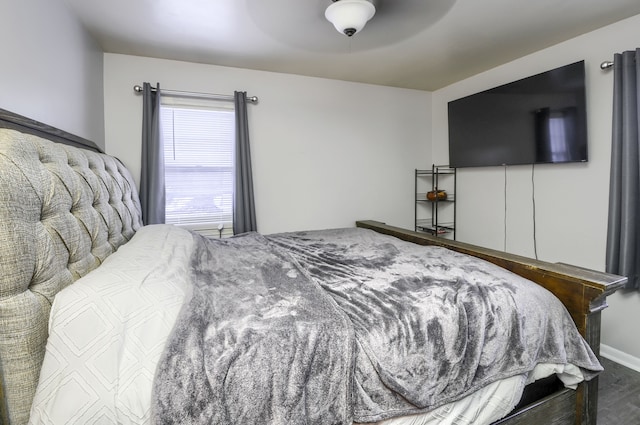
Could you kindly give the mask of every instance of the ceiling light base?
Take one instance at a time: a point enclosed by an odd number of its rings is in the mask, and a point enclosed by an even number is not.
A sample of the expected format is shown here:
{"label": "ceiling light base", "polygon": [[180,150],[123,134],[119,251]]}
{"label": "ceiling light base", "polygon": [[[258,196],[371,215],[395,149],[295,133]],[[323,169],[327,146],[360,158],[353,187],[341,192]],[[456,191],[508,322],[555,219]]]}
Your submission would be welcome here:
{"label": "ceiling light base", "polygon": [[357,32],[355,28],[348,28],[343,31],[346,36],[350,37],[352,36]]}

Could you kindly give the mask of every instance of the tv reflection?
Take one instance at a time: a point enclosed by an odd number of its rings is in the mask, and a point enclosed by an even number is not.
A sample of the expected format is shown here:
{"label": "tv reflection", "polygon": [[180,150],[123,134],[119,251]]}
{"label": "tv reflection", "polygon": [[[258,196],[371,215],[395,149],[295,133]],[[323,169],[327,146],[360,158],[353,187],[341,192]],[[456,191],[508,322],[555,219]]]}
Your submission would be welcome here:
{"label": "tv reflection", "polygon": [[535,110],[535,131],[536,153],[536,162],[546,163],[561,162],[567,162],[579,160],[584,153],[579,151],[581,145],[578,141],[578,136],[576,133],[578,115],[576,106],[556,108],[545,107]]}

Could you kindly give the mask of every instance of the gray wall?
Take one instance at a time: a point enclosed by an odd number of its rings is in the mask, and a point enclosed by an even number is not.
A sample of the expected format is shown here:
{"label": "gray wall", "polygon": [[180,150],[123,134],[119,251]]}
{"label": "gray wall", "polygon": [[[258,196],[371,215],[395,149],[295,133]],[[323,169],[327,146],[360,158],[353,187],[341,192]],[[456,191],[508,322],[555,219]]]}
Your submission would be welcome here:
{"label": "gray wall", "polygon": [[[535,165],[533,186],[531,166],[490,167],[459,169],[457,184],[457,234],[458,240],[530,257],[535,256],[532,196],[535,192],[535,239],[538,256],[541,260],[568,263],[604,271],[607,224],[611,143],[613,74],[609,71],[599,69],[601,61],[612,60],[614,53],[639,47],[640,33],[640,15],[633,17],[524,57],[454,84],[433,93],[433,159],[444,163],[448,162],[448,130],[447,103],[452,100],[580,60],[585,60],[586,70],[589,163],[569,164]],[[640,339],[636,328],[640,320],[640,292],[619,292],[608,299],[610,307],[603,311],[602,354],[619,362],[640,370]]]}
{"label": "gray wall", "polygon": [[0,0],[0,37],[2,41],[2,57],[0,61],[0,108],[14,112],[62,129],[93,141],[104,148],[103,54],[101,49],[69,12],[61,0]]}
{"label": "gray wall", "polygon": [[353,226],[357,219],[375,219],[410,229],[413,225],[413,169],[430,167],[431,94],[427,92],[268,72],[115,54],[105,54],[105,103],[106,151],[122,160],[138,179],[140,172],[142,97],[133,93],[133,86],[147,81],[168,89],[211,93],[232,94],[234,90],[241,90],[259,97],[259,104],[247,106],[250,124],[252,161],[258,230],[264,233],[298,230]]}

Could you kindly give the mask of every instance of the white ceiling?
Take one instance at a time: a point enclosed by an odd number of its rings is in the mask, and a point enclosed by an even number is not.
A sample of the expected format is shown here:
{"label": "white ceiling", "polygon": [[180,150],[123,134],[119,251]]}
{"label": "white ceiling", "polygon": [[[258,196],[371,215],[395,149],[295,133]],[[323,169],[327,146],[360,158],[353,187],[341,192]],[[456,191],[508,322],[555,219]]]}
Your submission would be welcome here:
{"label": "white ceiling", "polygon": [[105,52],[135,55],[303,75],[431,91],[517,58],[576,36],[640,13],[640,0],[375,0],[377,13],[361,32],[350,38],[337,32],[323,16],[329,0],[63,0],[99,43]]}

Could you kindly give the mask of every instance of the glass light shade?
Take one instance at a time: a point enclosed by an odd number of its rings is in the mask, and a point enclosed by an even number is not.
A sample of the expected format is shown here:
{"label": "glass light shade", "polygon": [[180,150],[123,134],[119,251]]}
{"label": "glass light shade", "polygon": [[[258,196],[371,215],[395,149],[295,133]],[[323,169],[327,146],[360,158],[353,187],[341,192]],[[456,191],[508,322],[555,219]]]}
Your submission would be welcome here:
{"label": "glass light shade", "polygon": [[326,19],[333,24],[338,31],[345,34],[349,37],[362,30],[365,25],[375,14],[375,6],[370,2],[366,0],[340,0],[334,2],[328,6],[325,12]]}

